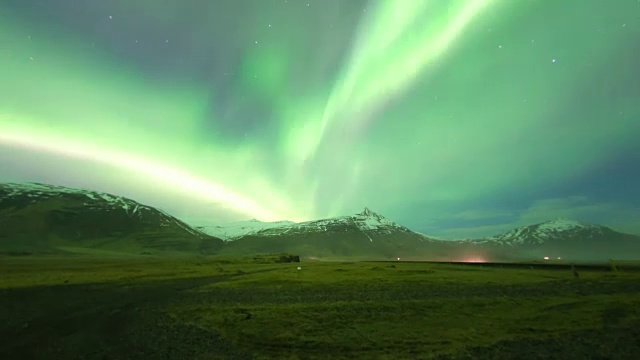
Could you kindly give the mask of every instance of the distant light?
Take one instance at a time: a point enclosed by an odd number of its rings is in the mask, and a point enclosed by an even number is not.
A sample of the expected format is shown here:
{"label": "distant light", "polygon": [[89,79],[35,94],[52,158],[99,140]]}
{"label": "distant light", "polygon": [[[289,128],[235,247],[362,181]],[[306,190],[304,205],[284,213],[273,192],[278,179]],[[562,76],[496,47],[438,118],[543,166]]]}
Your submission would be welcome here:
{"label": "distant light", "polygon": [[557,257],[557,260],[561,260],[561,257]]}
{"label": "distant light", "polygon": [[397,257],[398,262],[400,259],[400,257]]}
{"label": "distant light", "polygon": [[558,61],[556,60],[558,59],[554,58],[552,59],[552,63],[554,63]]}
{"label": "distant light", "polygon": [[299,266],[297,268],[298,271],[302,270],[302,268],[303,267]]}
{"label": "distant light", "polygon": [[544,260],[549,260],[550,259],[547,255],[546,257],[545,255]]}
{"label": "distant light", "polygon": [[483,263],[487,262],[484,258],[476,256],[472,256],[465,258],[460,262],[471,263]]}

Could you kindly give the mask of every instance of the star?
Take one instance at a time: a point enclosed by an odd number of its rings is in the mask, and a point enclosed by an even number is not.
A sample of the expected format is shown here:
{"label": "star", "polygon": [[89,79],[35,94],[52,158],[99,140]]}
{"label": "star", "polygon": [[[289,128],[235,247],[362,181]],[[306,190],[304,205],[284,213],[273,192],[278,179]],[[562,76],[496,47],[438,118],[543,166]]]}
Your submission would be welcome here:
{"label": "star", "polygon": [[498,45],[498,48],[502,48],[503,46],[502,45]]}
{"label": "star", "polygon": [[268,27],[271,28],[273,26],[270,24],[268,24]]}
{"label": "star", "polygon": [[108,17],[109,19],[113,19],[113,18],[110,14]]}
{"label": "star", "polygon": [[556,60],[558,59],[554,58],[552,59],[552,63],[554,63],[558,61]]}

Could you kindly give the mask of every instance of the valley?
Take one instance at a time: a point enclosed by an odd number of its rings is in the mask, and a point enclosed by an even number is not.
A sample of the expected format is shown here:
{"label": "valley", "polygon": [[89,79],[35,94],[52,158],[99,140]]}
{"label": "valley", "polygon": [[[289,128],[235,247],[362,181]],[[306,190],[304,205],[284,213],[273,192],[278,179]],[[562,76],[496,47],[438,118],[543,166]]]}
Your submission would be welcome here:
{"label": "valley", "polygon": [[334,262],[304,261],[298,264],[277,264],[267,257],[158,259],[140,258],[107,258],[11,257],[0,260],[0,319],[0,336],[6,340],[0,350],[0,358],[7,359],[83,358],[88,359],[350,359],[465,359],[478,358],[565,359],[569,356],[632,359],[640,355],[640,269],[631,265],[619,267],[618,271],[579,269],[580,276],[577,280],[568,269],[489,268],[475,265],[398,262]]}
{"label": "valley", "polygon": [[640,358],[640,289],[639,238],[601,226],[560,219],[522,227],[490,238],[459,240],[439,240],[411,230],[367,208],[355,214],[297,223],[285,220],[266,224],[257,220],[204,227],[190,225],[161,210],[115,195],[43,184],[0,184],[0,337],[5,340],[0,350],[1,359],[424,359],[493,359]]}

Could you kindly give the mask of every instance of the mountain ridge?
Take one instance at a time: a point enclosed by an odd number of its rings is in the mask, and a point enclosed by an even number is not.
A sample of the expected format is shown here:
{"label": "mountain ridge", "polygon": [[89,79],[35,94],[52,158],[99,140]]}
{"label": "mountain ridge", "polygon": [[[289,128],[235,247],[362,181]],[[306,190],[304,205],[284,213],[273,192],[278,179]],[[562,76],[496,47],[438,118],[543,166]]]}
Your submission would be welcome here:
{"label": "mountain ridge", "polygon": [[223,251],[231,253],[288,252],[316,258],[327,257],[352,257],[357,256],[370,259],[390,259],[405,258],[413,256],[425,255],[426,245],[440,245],[441,249],[430,252],[444,258],[447,252],[445,248],[455,246],[455,244],[429,238],[413,231],[375,212],[368,208],[364,208],[360,213],[297,223],[279,227],[273,227],[242,236],[227,244]]}
{"label": "mountain ridge", "polygon": [[595,256],[621,259],[627,257],[640,255],[640,236],[617,232],[605,226],[589,224],[566,218],[560,218],[536,224],[522,226],[494,236],[468,240],[442,240],[416,232],[385,217],[367,207],[355,214],[296,223],[290,221],[260,222],[255,219],[218,226],[195,228],[163,211],[127,198],[106,193],[38,183],[0,184],[0,250],[11,246],[34,249],[76,246],[95,249],[114,248],[137,252],[179,251],[230,254],[278,253],[285,252],[311,257],[384,259],[399,259],[462,261],[469,259],[499,260],[506,259],[567,258],[584,259]]}
{"label": "mountain ridge", "polygon": [[101,192],[37,183],[0,183],[0,247],[5,249],[14,248],[37,252],[48,251],[57,252],[68,248],[89,250],[120,249],[127,248],[127,251],[151,253],[161,251],[212,251],[222,245],[221,240],[198,231],[164,211],[124,197]]}

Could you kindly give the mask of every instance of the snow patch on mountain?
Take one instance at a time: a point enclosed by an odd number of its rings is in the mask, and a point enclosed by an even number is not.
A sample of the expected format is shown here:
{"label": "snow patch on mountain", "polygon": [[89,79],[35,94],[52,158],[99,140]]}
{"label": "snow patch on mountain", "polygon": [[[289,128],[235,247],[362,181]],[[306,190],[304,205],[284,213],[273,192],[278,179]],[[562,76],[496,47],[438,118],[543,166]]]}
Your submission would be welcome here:
{"label": "snow patch on mountain", "polygon": [[584,232],[586,237],[591,237],[590,233],[601,233],[602,229],[600,226],[582,223],[571,219],[560,218],[553,220],[538,224],[520,227],[499,235],[494,236],[473,241],[477,243],[497,243],[505,245],[542,244],[546,241],[551,240],[561,240],[571,234],[578,232]]}
{"label": "snow patch on mountain", "polygon": [[337,217],[298,223],[292,223],[270,227],[250,233],[250,235],[254,235],[262,237],[267,237],[285,235],[292,235],[304,236],[304,234],[319,233],[339,233],[353,231],[361,232],[370,242],[374,242],[376,236],[402,233],[407,234],[413,234],[422,239],[422,236],[374,212],[367,208],[361,212],[353,215]]}
{"label": "snow patch on mountain", "polygon": [[591,225],[587,225],[575,220],[562,218],[559,218],[554,220],[543,223],[538,225],[538,231],[543,232],[556,232],[561,231],[572,230],[578,228],[585,228],[594,227]]}
{"label": "snow patch on mountain", "polygon": [[81,203],[88,209],[101,209],[105,211],[123,210],[130,217],[137,217],[141,219],[156,210],[162,215],[160,218],[160,226],[170,226],[175,225],[194,235],[203,235],[202,233],[192,228],[170,215],[164,211],[147,206],[127,198],[106,193],[60,186],[37,183],[8,183],[0,185],[0,203],[4,200],[10,201],[13,198],[24,196],[30,199],[30,204],[43,200],[59,197],[63,195],[78,195],[82,199],[87,199]]}
{"label": "snow patch on mountain", "polygon": [[149,208],[132,200],[126,198],[105,193],[80,189],[70,188],[60,186],[36,183],[9,183],[2,186],[9,191],[4,196],[11,198],[16,196],[25,195],[30,198],[39,199],[47,199],[56,197],[62,194],[73,194],[85,196],[94,202],[104,201],[113,207],[119,207],[125,210],[129,214],[129,210],[135,206]]}
{"label": "snow patch on mountain", "polygon": [[214,226],[203,226],[197,227],[197,229],[209,235],[214,236],[229,241],[246,235],[250,235],[265,229],[277,228],[290,226],[296,224],[295,222],[289,221],[262,222],[255,219],[247,221],[240,221]]}

